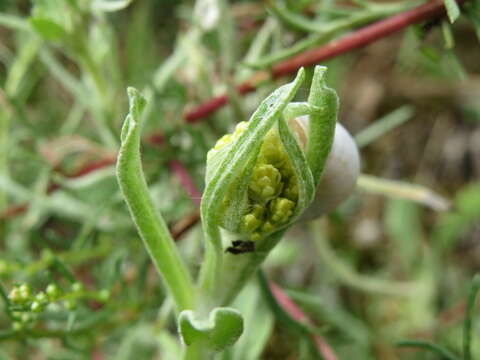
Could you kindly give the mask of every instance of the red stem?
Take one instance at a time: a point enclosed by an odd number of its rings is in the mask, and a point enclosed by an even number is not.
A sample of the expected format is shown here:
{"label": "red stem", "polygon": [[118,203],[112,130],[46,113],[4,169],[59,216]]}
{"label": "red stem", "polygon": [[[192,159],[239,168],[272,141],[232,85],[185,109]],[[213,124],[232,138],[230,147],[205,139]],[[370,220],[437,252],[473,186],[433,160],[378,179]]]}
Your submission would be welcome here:
{"label": "red stem", "polygon": [[[276,78],[296,72],[300,67],[313,65],[339,55],[364,46],[369,44],[379,39],[405,28],[410,25],[445,13],[444,3],[440,0],[433,0],[417,7],[382,20],[360,29],[339,39],[334,40],[323,46],[307,51],[276,65],[272,68],[272,76]],[[466,0],[457,0],[457,3],[461,4]]]}
{"label": "red stem", "polygon": [[[228,103],[228,96],[225,94],[220,96],[213,98],[200,105],[194,109],[184,114],[184,120],[189,123],[195,123],[211,114]],[[251,80],[240,84],[237,88],[238,93],[242,95],[256,90],[256,86]]]}
{"label": "red stem", "polygon": [[[445,10],[442,0],[433,0],[412,9],[376,22],[351,33],[339,39],[334,40],[322,46],[312,49],[274,65],[271,70],[271,77],[277,78],[297,72],[299,68],[316,64],[322,61],[330,59],[354,49],[362,47],[416,23],[444,14]],[[227,104],[229,97],[225,94],[213,98],[201,104],[194,109],[184,114],[184,121],[191,123],[197,122],[201,119],[210,115],[223,106]],[[265,72],[258,72],[250,80],[240,84],[237,88],[238,94],[244,94],[254,91],[259,83],[267,77]],[[460,6],[467,0],[456,0]]]}
{"label": "red stem", "polygon": [[[309,320],[306,314],[285,294],[281,288],[274,283],[270,281],[270,288],[273,295],[278,303],[291,317],[297,321],[308,324]],[[318,350],[325,360],[338,360],[335,354],[326,341],[320,335],[312,334],[312,338],[316,345]]]}

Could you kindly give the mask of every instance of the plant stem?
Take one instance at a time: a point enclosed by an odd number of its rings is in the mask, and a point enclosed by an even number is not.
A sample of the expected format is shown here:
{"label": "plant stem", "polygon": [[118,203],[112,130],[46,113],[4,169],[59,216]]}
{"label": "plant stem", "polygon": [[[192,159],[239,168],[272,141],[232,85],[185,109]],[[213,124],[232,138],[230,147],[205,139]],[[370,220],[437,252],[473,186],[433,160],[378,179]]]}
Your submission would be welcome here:
{"label": "plant stem", "polygon": [[359,176],[357,183],[357,187],[363,191],[375,194],[379,194],[394,198],[407,199],[421,204],[437,211],[444,211],[448,210],[450,206],[450,202],[445,198],[424,186],[401,181],[385,179],[369,175],[364,174]]}
{"label": "plant stem", "polygon": [[215,295],[215,299],[218,305],[223,306],[229,305],[265,259],[269,253],[282,238],[285,231],[282,230],[262,240],[257,245],[254,252],[241,254],[233,254],[227,253],[225,254],[220,273],[221,277],[217,286],[217,291]]}
{"label": "plant stem", "polygon": [[125,121],[122,131],[122,141],[117,164],[117,175],[120,187],[133,219],[148,251],[154,263],[164,280],[169,291],[173,297],[178,311],[193,308],[193,296],[194,290],[193,283],[187,268],[180,256],[163,218],[157,211],[149,194],[147,184],[141,167],[140,150],[140,126],[139,121],[146,102],[135,89],[129,88],[130,112]]}
{"label": "plant stem", "polygon": [[219,228],[209,222],[205,213],[201,211],[201,215],[202,223],[205,229],[204,234],[205,250],[203,264],[200,273],[199,283],[203,294],[201,308],[197,309],[202,313],[206,311],[205,316],[209,312],[213,304],[216,303],[212,295],[216,293],[215,289],[218,287],[219,280],[221,272],[219,270],[223,264],[222,254],[221,239]]}
{"label": "plant stem", "polygon": [[199,345],[198,343],[194,343],[189,346],[185,346],[184,349],[185,353],[184,351],[183,359],[186,360],[199,360],[199,350],[198,352]]}

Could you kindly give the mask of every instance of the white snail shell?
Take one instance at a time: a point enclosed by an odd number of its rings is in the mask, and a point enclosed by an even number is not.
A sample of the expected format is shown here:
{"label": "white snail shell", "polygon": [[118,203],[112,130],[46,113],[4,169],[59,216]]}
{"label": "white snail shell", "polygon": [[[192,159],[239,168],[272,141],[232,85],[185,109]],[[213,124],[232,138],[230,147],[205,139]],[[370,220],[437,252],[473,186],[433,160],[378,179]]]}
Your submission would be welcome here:
{"label": "white snail shell", "polygon": [[[357,146],[353,138],[341,124],[336,123],[335,134],[331,151],[327,159],[324,172],[317,188],[315,198],[310,206],[306,209],[301,217],[301,220],[311,220],[321,216],[331,211],[352,194],[356,186],[357,179],[360,172],[360,159]],[[293,129],[299,136],[300,141],[305,145],[307,131],[309,120],[307,115],[294,120],[290,123]]]}

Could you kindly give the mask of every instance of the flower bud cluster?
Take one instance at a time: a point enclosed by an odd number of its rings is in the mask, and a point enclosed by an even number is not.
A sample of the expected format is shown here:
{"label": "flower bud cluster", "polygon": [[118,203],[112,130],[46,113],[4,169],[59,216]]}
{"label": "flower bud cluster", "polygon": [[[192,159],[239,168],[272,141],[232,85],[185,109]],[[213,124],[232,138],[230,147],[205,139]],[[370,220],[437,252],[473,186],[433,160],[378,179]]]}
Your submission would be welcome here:
{"label": "flower bud cluster", "polygon": [[248,125],[247,122],[239,122],[236,126],[234,132],[231,134],[227,134],[223,136],[218,140],[217,141],[215,145],[207,154],[207,159],[215,155],[218,151],[219,150],[228,144],[229,144],[237,140],[243,132],[244,132]]}
{"label": "flower bud cluster", "polygon": [[[252,172],[248,188],[248,200],[247,210],[243,216],[240,227],[240,232],[250,240],[255,241],[271,233],[290,220],[298,200],[298,185],[294,170],[279,137],[277,130],[272,128],[264,139],[255,165]],[[208,155],[210,157],[223,147],[238,139],[247,126],[247,122],[240,122],[232,134],[228,134],[219,139]]]}
{"label": "flower bud cluster", "polygon": [[[18,284],[13,287],[8,296],[10,303],[10,309],[15,320],[13,326],[15,330],[22,330],[26,325],[30,324],[36,319],[38,314],[41,313],[50,305],[58,307],[60,302],[66,310],[71,311],[76,309],[78,299],[86,295],[82,284],[78,283],[73,283],[69,292],[63,292],[56,284],[52,283],[46,287],[45,291],[40,291],[34,294],[28,284]],[[96,293],[98,300],[105,301],[109,299],[109,293],[106,289]]]}

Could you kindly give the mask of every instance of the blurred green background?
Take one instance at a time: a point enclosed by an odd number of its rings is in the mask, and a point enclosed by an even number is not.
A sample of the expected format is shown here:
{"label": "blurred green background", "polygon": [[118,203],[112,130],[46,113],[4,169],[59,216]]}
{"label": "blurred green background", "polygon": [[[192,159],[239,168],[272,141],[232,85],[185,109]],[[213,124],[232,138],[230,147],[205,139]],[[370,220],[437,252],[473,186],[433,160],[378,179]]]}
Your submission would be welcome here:
{"label": "blurred green background", "polygon": [[[316,34],[336,25],[332,38],[418,3],[371,2],[366,9],[363,1],[310,0],[294,1],[158,0],[154,1],[96,0],[1,0],[0,5],[0,273],[3,303],[0,315],[0,359],[178,359],[179,349],[170,303],[133,226],[116,183],[114,164],[121,125],[127,111],[126,86],[139,88],[149,100],[144,129],[143,164],[154,199],[179,240],[178,245],[194,272],[202,259],[202,237],[197,214],[199,195],[189,196],[177,164],[184,167],[201,193],[207,152],[217,139],[249,116],[266,94],[290,79],[265,80],[255,92],[242,97],[233,91],[235,85],[270,67],[270,60],[301,47],[300,52],[322,43]],[[465,301],[473,274],[480,270],[480,14],[477,1],[470,2],[467,14],[450,25],[445,17],[415,25],[360,49],[327,61],[329,85],[338,91],[341,102],[339,119],[361,144],[362,172],[375,177],[362,177],[358,191],[333,213],[310,224],[294,228],[271,255],[264,267],[269,276],[301,307],[340,359],[440,359],[438,355],[394,346],[401,339],[421,339],[439,343],[456,353],[461,353]],[[224,359],[302,359],[302,341],[276,321],[263,299],[254,280],[235,303],[245,316],[247,331]],[[45,291],[52,301],[35,312],[12,308],[7,295],[20,287],[35,296]],[[228,92],[231,104],[194,123],[187,123],[182,115],[207,99]],[[379,14],[358,24],[350,20],[364,10]],[[480,343],[476,341],[473,359],[480,359]],[[480,337],[480,321],[475,322],[474,339]],[[307,85],[299,93],[307,95]]]}

